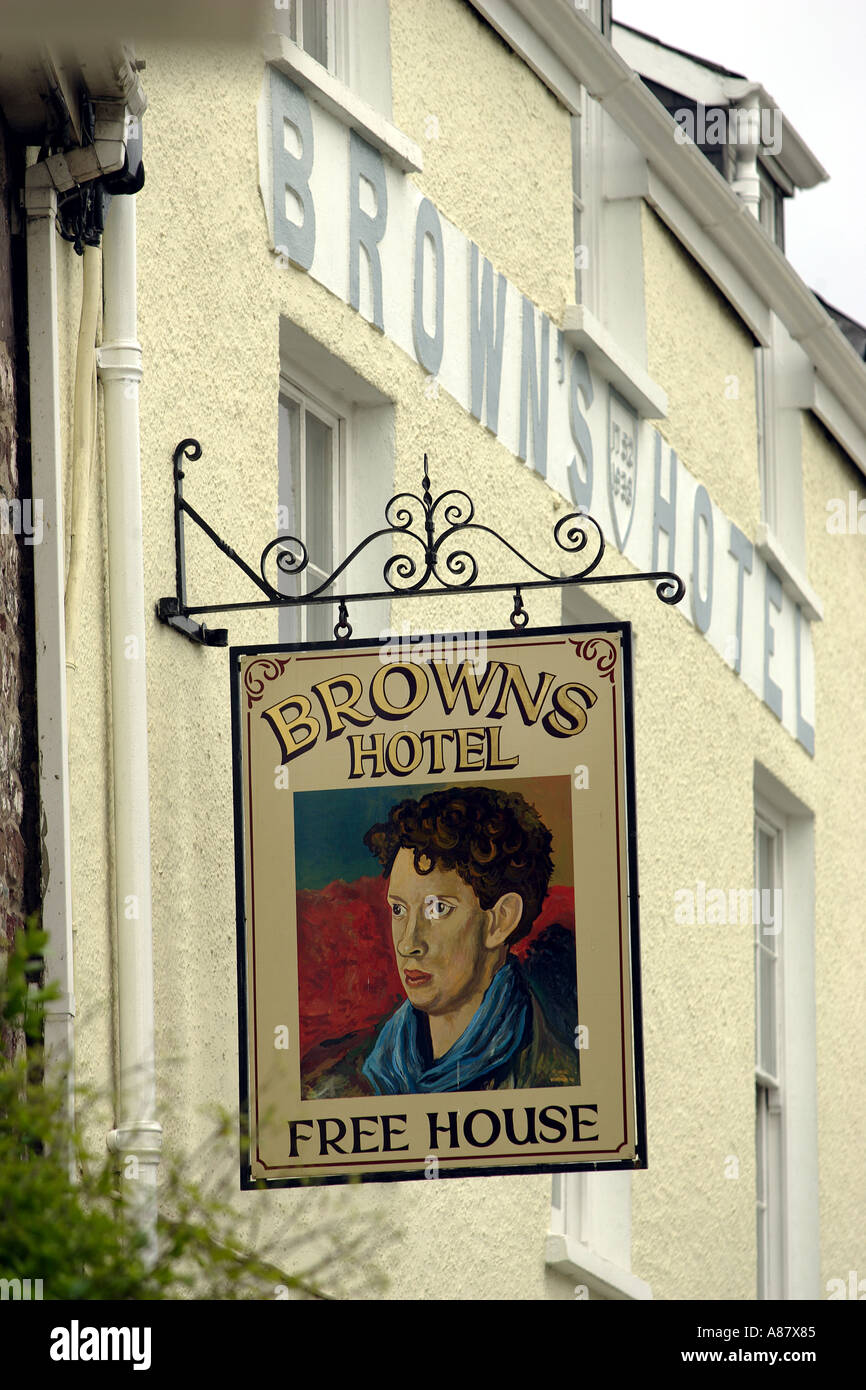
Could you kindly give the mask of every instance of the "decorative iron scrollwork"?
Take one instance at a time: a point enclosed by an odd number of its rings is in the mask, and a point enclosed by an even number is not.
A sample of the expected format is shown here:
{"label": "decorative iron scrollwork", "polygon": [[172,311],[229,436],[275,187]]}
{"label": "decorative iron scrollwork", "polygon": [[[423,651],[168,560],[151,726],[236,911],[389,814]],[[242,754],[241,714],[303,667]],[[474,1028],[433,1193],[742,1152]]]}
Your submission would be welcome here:
{"label": "decorative iron scrollwork", "polygon": [[[261,553],[258,573],[225,542],[184,497],[182,459],[198,460],[203,452],[197,440],[188,437],[179,443],[173,454],[175,494],[174,505],[177,593],[157,604],[157,616],[192,639],[210,645],[227,645],[226,630],[210,630],[193,620],[193,615],[328,603],[340,605],[334,633],[336,642],[347,642],[352,633],[347,604],[423,594],[514,591],[511,625],[521,630],[530,622],[521,590],[575,585],[647,581],[656,582],[656,594],[665,604],[677,604],[686,592],[682,579],[672,572],[595,575],[606,550],[600,524],[584,510],[564,516],[555,525],[552,538],[559,549],[569,556],[588,555],[583,567],[565,575],[553,574],[537,565],[491,527],[475,520],[475,504],[464,490],[450,489],[434,499],[425,454],[421,496],[405,491],[390,498],[384,510],[384,526],[365,537],[320,584],[304,592],[286,593],[279,580],[293,580],[297,589],[310,561],[304,540],[283,534],[268,542]],[[232,603],[194,604],[187,601],[183,525],[188,516],[264,595],[262,599]],[[362,553],[385,536],[413,543],[383,561],[383,590],[349,594],[337,592],[336,584]],[[471,534],[489,536],[537,578],[479,583],[479,563],[465,545]],[[277,583],[269,581],[265,566],[275,566]]]}

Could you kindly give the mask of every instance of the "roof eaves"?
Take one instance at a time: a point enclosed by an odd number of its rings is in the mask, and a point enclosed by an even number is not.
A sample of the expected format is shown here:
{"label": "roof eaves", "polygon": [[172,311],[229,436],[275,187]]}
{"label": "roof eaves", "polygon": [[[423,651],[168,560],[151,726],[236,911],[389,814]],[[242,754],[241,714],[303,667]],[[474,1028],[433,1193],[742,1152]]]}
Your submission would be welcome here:
{"label": "roof eaves", "polygon": [[746,80],[744,74],[738,73],[712,61],[699,56],[663,41],[657,37],[635,27],[614,19],[613,24],[613,29],[623,29],[659,47],[695,62],[710,71],[722,76]]}

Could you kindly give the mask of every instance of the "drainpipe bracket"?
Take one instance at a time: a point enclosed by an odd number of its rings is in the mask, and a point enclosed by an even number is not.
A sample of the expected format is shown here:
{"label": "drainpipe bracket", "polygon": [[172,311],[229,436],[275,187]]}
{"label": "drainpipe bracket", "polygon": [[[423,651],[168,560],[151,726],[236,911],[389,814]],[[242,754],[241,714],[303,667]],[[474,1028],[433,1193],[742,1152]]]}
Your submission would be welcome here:
{"label": "drainpipe bracket", "polygon": [[46,1002],[43,1008],[43,1015],[46,1021],[67,1020],[75,1019],[76,1013],[76,1002],[74,993],[62,993],[52,1000]]}
{"label": "drainpipe bracket", "polygon": [[97,349],[97,366],[100,377],[106,381],[117,380],[142,381],[142,350],[140,344],[132,340],[104,344]]}
{"label": "drainpipe bracket", "polygon": [[108,1132],[106,1139],[107,1146],[110,1152],[125,1156],[134,1155],[140,1162],[153,1165],[158,1165],[162,1146],[163,1130],[158,1121],[140,1121],[115,1128]]}

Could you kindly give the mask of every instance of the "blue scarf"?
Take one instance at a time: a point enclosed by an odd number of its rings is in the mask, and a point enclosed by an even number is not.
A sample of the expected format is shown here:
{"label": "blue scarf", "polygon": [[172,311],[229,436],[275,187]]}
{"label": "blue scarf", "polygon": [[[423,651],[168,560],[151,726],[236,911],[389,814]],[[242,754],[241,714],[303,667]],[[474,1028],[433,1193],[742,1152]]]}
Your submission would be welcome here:
{"label": "blue scarf", "polygon": [[429,1093],[479,1089],[493,1072],[506,1072],[510,1061],[524,1044],[531,1024],[532,1012],[531,996],[516,959],[510,955],[494,977],[468,1027],[448,1051],[439,1058],[430,1060],[428,1041],[425,1058],[422,1029],[428,1029],[426,1016],[407,1000],[384,1025],[371,1052],[361,1068],[379,1095]]}

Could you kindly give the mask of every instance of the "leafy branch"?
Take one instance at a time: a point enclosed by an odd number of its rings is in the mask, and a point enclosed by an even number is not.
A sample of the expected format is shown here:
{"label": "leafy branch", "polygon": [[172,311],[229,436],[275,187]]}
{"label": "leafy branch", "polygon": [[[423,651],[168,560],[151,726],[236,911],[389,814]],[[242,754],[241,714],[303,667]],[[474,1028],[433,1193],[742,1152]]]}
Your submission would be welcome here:
{"label": "leafy branch", "polygon": [[[334,1298],[348,1280],[366,1292],[381,1292],[386,1282],[373,1257],[391,1232],[374,1211],[359,1219],[356,1213],[326,1210],[341,1205],[338,1195],[318,1193],[317,1222],[305,1224],[288,1242],[261,1193],[241,1216],[231,1203],[231,1178],[214,1166],[213,1154],[226,1153],[236,1124],[224,1113],[200,1152],[189,1157],[164,1155],[161,1166],[156,1262],[145,1261],[145,1238],[132,1219],[130,1203],[123,1200],[124,1182],[113,1155],[95,1158],[69,1123],[62,1088],[44,1078],[42,1044],[45,1006],[59,991],[42,983],[42,957],[48,939],[32,919],[0,960],[0,1279],[41,1279],[45,1299],[93,1300]],[[79,1089],[76,1108],[81,1121],[92,1098]],[[287,1253],[303,1265],[293,1272],[283,1266]],[[188,1172],[208,1173],[203,1185],[189,1179]],[[268,1240],[260,1230],[265,1222],[277,1228]],[[70,1175],[69,1154],[74,1156],[77,1180]]]}

